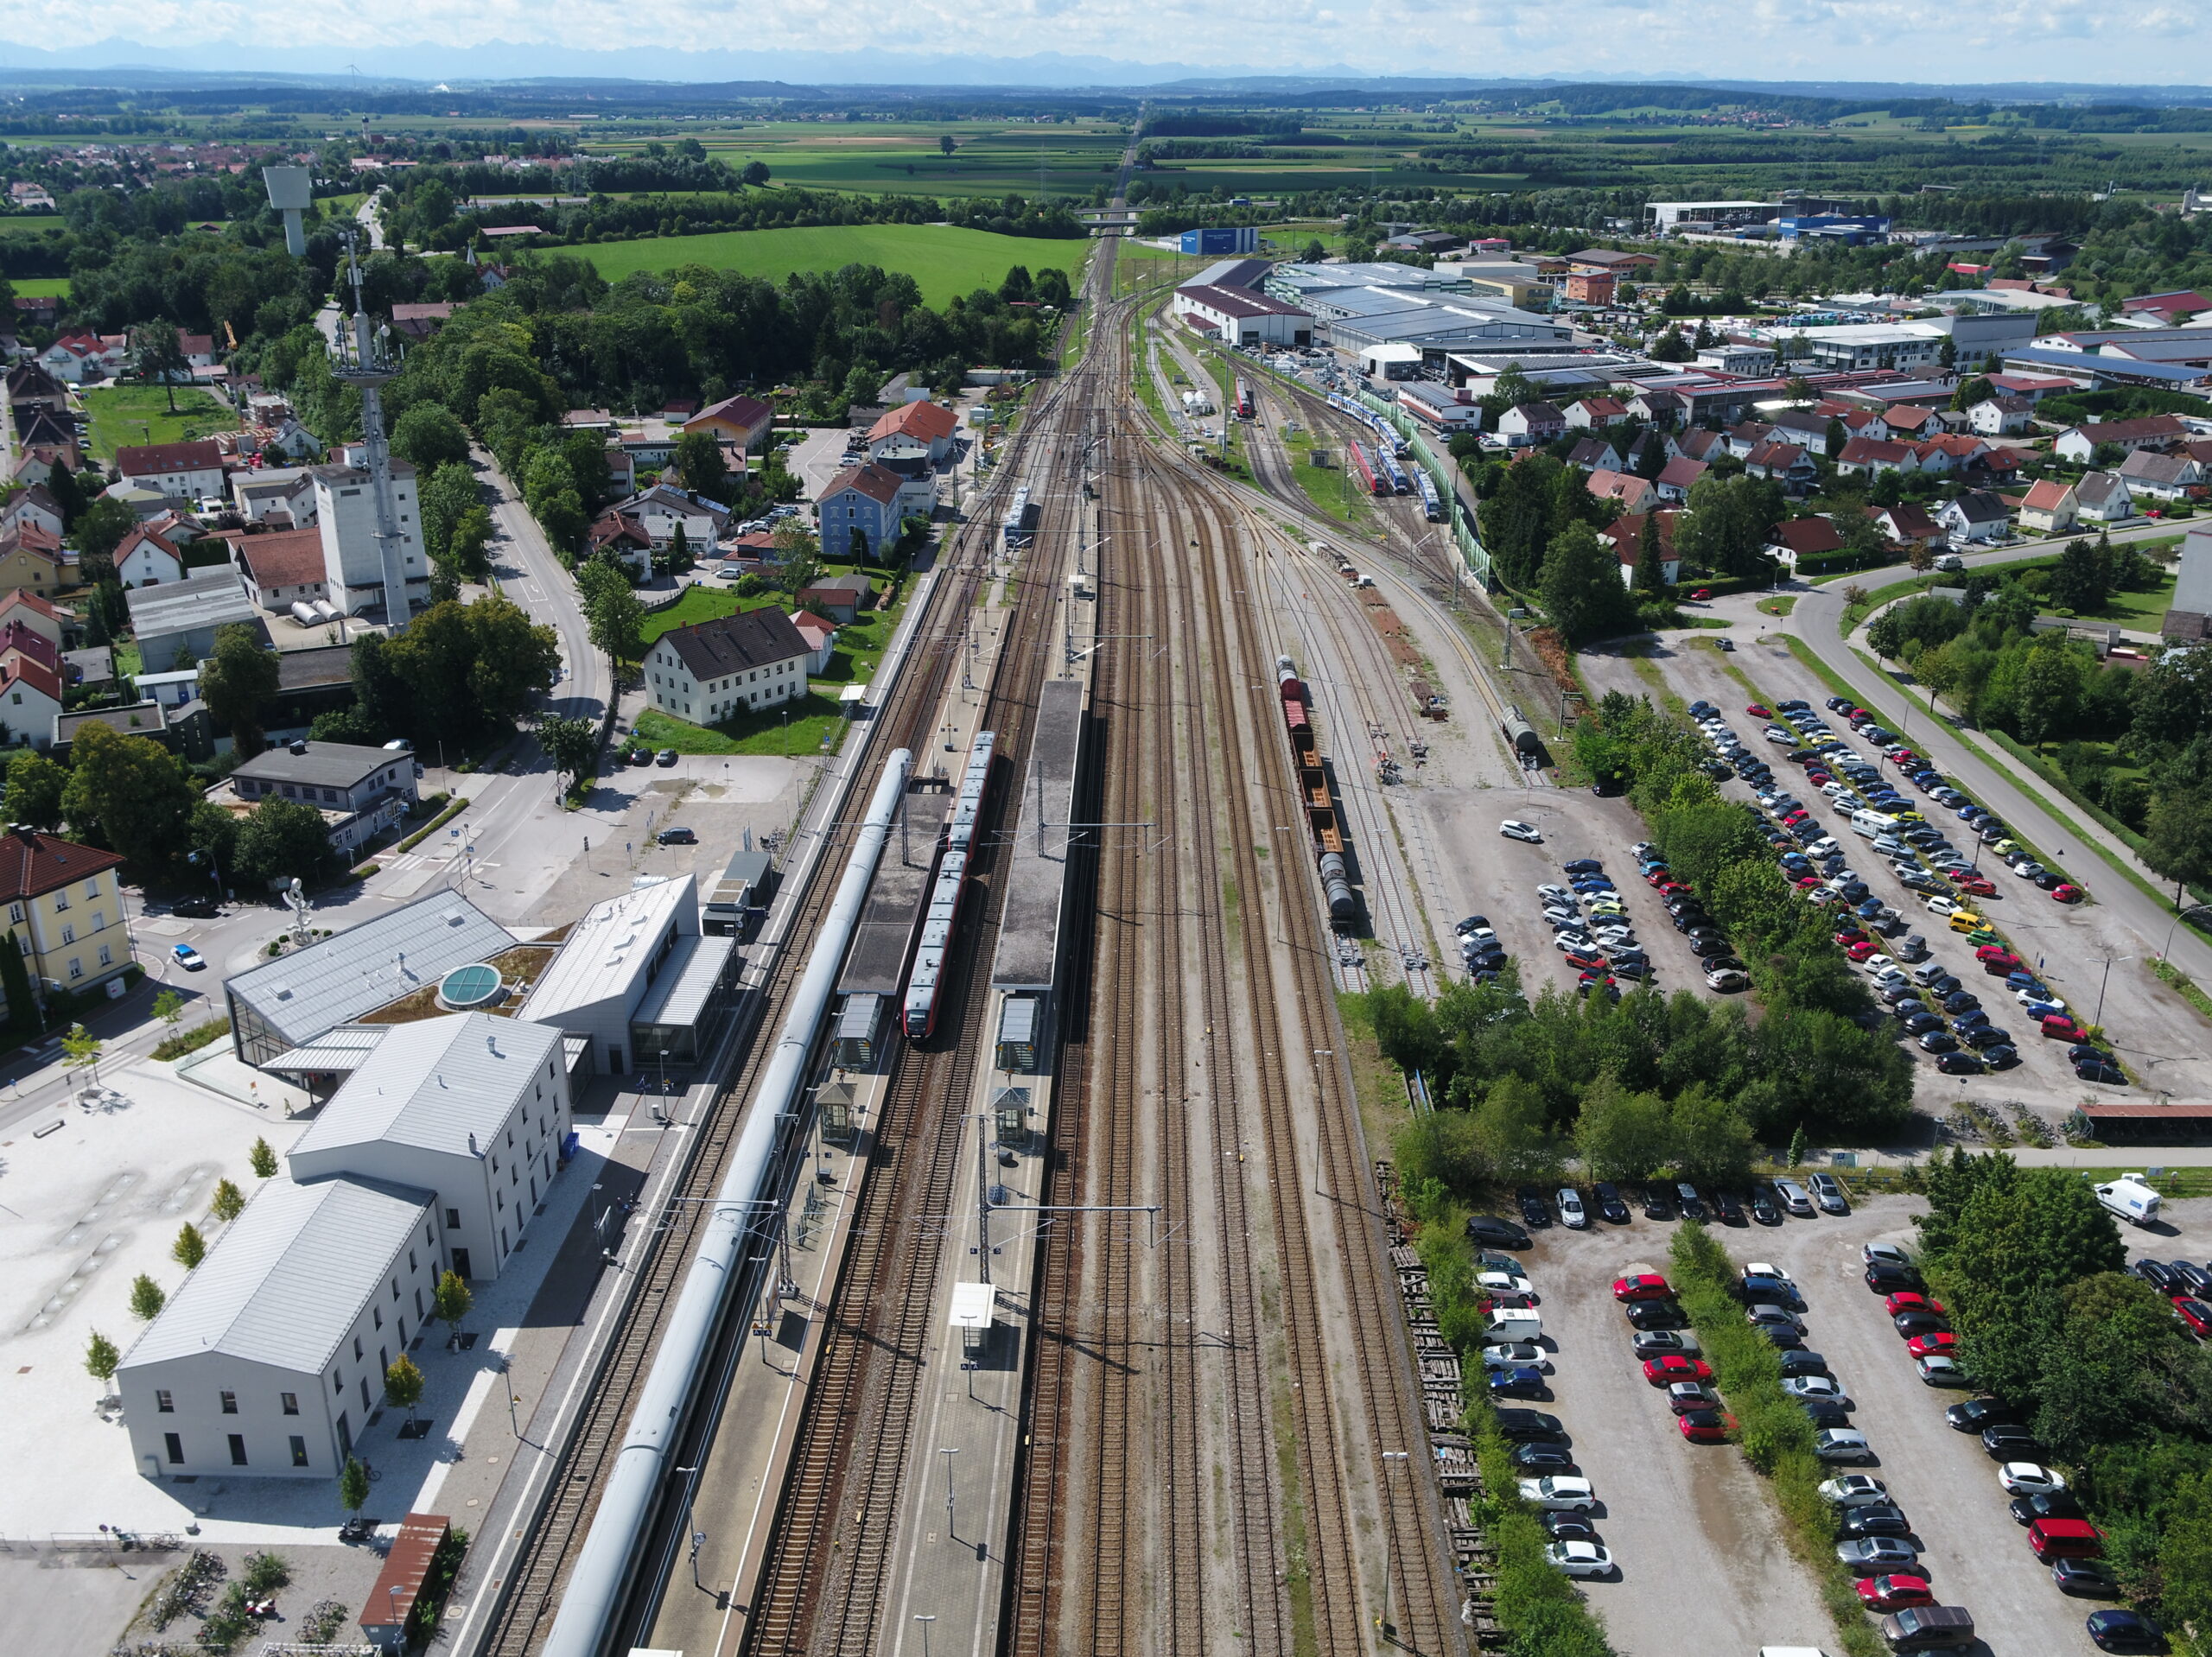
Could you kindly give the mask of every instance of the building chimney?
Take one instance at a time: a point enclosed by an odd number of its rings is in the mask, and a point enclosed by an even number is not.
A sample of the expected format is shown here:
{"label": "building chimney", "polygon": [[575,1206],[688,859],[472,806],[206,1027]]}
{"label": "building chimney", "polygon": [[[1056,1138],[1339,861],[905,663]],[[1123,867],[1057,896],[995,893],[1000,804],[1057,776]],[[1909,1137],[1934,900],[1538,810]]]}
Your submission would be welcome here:
{"label": "building chimney", "polygon": [[468,1149],[472,1157],[480,1155],[475,1133],[472,1131],[468,1136]]}

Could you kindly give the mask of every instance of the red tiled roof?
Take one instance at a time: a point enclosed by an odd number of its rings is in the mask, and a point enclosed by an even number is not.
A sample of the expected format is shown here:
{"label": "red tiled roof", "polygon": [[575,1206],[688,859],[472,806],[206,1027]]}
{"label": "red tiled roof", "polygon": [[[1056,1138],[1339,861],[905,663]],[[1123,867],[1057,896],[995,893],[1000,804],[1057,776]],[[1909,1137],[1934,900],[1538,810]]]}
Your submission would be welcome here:
{"label": "red tiled roof", "polygon": [[265,588],[317,585],[326,581],[327,573],[320,530],[314,528],[238,536],[235,543],[238,557],[245,566],[256,586]]}
{"label": "red tiled roof", "polygon": [[1680,515],[1676,510],[1664,509],[1654,514],[1626,513],[1599,532],[1613,542],[1621,564],[1632,567],[1638,562],[1643,528],[1647,517],[1656,516],[1662,556],[1668,559],[1675,558],[1675,534]]}
{"label": "red tiled roof", "polygon": [[849,488],[887,505],[894,498],[904,480],[897,474],[882,467],[869,462],[846,468],[834,477],[822,492],[821,498],[825,501]]}
{"label": "red tiled roof", "polygon": [[62,613],[56,606],[44,598],[27,591],[18,589],[0,595],[0,618],[4,618],[8,611],[20,606],[57,622],[62,620]]}
{"label": "red tiled roof", "polygon": [[1805,459],[1805,451],[1801,446],[1768,439],[1757,444],[1745,457],[1745,466],[1784,471],[1791,470]]}
{"label": "red tiled roof", "polygon": [[118,469],[124,477],[184,470],[220,469],[221,455],[218,444],[213,439],[186,442],[118,448],[116,456]]}
{"label": "red tiled roof", "polygon": [[1655,493],[1655,485],[1631,474],[1599,467],[1589,473],[1586,483],[1590,493],[1595,498],[1618,499],[1632,511]]}
{"label": "red tiled roof", "polygon": [[2054,511],[2063,505],[2071,491],[2069,486],[2059,480],[2042,479],[2035,482],[2029,490],[2022,504],[2024,510]]}
{"label": "red tiled roof", "polygon": [[921,400],[889,409],[874,423],[868,435],[870,442],[899,435],[909,435],[919,441],[932,443],[951,437],[957,429],[957,418],[950,409],[931,401]]}
{"label": "red tiled roof", "polygon": [[1914,454],[1909,445],[1871,439],[1854,437],[1847,443],[1839,457],[1840,464],[1872,466],[1877,464],[1900,465]]}
{"label": "red tiled roof", "polygon": [[1679,457],[1668,462],[1660,473],[1657,482],[1669,486],[1687,490],[1709,470],[1707,463],[1683,457]]}
{"label": "red tiled roof", "polygon": [[1774,543],[1788,548],[1799,557],[1819,556],[1840,549],[1844,544],[1842,537],[1828,517],[1816,515],[1789,520],[1777,526],[1774,532]]}
{"label": "red tiled roof", "polygon": [[690,416],[683,422],[687,432],[711,422],[725,422],[750,429],[762,425],[772,416],[772,406],[760,399],[741,394],[721,400]]}
{"label": "red tiled roof", "polygon": [[[0,898],[14,899],[37,896],[67,884],[119,866],[124,860],[117,854],[67,841],[45,833],[25,830],[0,835]],[[60,701],[59,684],[53,695]]]}

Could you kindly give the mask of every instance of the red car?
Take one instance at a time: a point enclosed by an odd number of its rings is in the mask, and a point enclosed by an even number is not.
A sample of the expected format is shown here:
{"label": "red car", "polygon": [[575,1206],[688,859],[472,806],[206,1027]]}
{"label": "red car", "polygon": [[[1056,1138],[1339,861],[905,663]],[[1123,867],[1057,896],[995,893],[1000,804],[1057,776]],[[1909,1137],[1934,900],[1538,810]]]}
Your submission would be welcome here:
{"label": "red car", "polygon": [[[2001,976],[2024,970],[2025,963],[2020,957],[1999,946],[1983,946],[1982,964],[1985,971],[1992,975]],[[1995,954],[1985,953],[1993,948]]]}
{"label": "red car", "polygon": [[1910,749],[1901,749],[1890,756],[1892,763],[1902,768],[1918,760],[1919,756]]}
{"label": "red car", "polygon": [[1797,879],[1795,883],[1800,890],[1808,890],[1824,886],[1826,882],[1818,876],[1806,875]]}
{"label": "red car", "polygon": [[1602,956],[1577,951],[1567,954],[1564,958],[1567,964],[1580,972],[1603,971],[1607,964]]}
{"label": "red car", "polygon": [[1772,720],[1775,716],[1772,710],[1762,704],[1755,703],[1747,706],[1745,712],[1751,716],[1765,720]]}
{"label": "red car", "polygon": [[1847,949],[1856,943],[1871,941],[1864,931],[1855,928],[1841,930],[1834,935],[1833,941],[1838,947]]}
{"label": "red car", "polygon": [[1946,1315],[1946,1309],[1942,1304],[1917,1292],[1900,1292],[1889,1296],[1885,1302],[1885,1311],[1892,1317],[1906,1311],[1924,1311],[1938,1316]]}
{"label": "red car", "polygon": [[1940,1355],[1948,1356],[1954,1354],[1956,1347],[1956,1336],[1949,1331],[1937,1331],[1912,1337],[1907,1343],[1907,1353],[1916,1359]]}
{"label": "red car", "polygon": [[1688,1441],[1697,1444],[1724,1444],[1737,1427],[1736,1419],[1729,1413],[1713,1409],[1701,1409],[1680,1415],[1676,1418],[1681,1435]]}
{"label": "red car", "polygon": [[1855,962],[1863,962],[1877,952],[1877,945],[1871,940],[1862,940],[1845,946],[1847,955]]}
{"label": "red car", "polygon": [[1700,587],[1694,590],[1690,595],[1692,600],[1702,602],[1709,600],[1711,596],[1709,588]]}
{"label": "red car", "polygon": [[2171,1298],[2177,1316],[2201,1339],[2212,1337],[2212,1306],[2189,1296],[2175,1296]]}
{"label": "red car", "polygon": [[1664,898],[1678,892],[1688,893],[1691,889],[1687,886],[1669,877],[1662,881],[1655,889]]}
{"label": "red car", "polygon": [[1953,883],[1958,891],[1978,896],[1990,896],[1994,894],[1995,889],[1993,883],[1983,877],[1969,873],[1953,877]]}
{"label": "red car", "polygon": [[1656,889],[1662,889],[1675,884],[1670,872],[1662,867],[1653,870],[1645,876],[1648,886]]}
{"label": "red car", "polygon": [[2084,900],[2087,895],[2083,889],[2071,884],[2063,884],[2052,890],[2050,895],[2053,900],[2064,904],[2075,904]]}
{"label": "red car", "polygon": [[1711,1380],[1713,1372],[1706,1362],[1676,1354],[1654,1358],[1645,1362],[1642,1368],[1648,1382],[1656,1387],[1662,1387],[1681,1381],[1707,1382]]}
{"label": "red car", "polygon": [[1866,1609],[1872,1612],[1889,1612],[1909,1608],[1932,1605],[1936,1603],[1929,1583],[1923,1578],[1912,1575],[1891,1575],[1859,1580],[1855,1586]]}
{"label": "red car", "polygon": [[1670,1298],[1673,1292],[1663,1276],[1655,1273],[1643,1273],[1618,1279],[1612,1284],[1612,1295],[1618,1302],[1626,1303]]}
{"label": "red car", "polygon": [[2019,959],[2005,946],[2000,944],[1990,944],[1978,947],[1975,951],[1975,959],[1986,962],[2001,960],[2017,964]]}
{"label": "red car", "polygon": [[1823,787],[1834,780],[1829,773],[1818,768],[1809,768],[1807,773],[1807,781],[1815,787]]}
{"label": "red car", "polygon": [[2088,1031],[2071,1018],[2061,1015],[2055,1015],[2041,1020],[2042,1034],[2047,1038],[2078,1043],[2087,1042],[2090,1039]]}

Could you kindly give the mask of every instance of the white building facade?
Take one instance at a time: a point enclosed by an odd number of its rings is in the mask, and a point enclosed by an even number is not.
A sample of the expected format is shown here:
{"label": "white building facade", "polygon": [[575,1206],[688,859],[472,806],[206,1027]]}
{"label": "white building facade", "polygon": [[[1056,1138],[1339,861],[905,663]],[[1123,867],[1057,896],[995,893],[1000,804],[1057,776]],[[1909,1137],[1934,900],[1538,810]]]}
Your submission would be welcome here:
{"label": "white building facade", "polygon": [[327,596],[348,614],[379,609],[397,619],[428,603],[431,575],[422,534],[415,468],[395,457],[391,462],[391,486],[407,588],[407,603],[404,609],[386,606],[373,486],[366,469],[339,465],[311,467],[315,504],[315,520],[323,547]]}

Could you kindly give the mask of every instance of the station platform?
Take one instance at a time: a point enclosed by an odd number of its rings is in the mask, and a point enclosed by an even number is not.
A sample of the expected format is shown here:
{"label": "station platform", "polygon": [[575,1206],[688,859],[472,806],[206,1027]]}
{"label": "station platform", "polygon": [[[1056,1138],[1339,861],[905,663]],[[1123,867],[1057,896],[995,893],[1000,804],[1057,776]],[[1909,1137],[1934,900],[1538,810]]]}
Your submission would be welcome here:
{"label": "station platform", "polygon": [[1074,830],[1076,789],[1088,720],[1089,675],[1047,680],[1041,689],[1027,769],[1020,782],[1019,822],[1011,841],[1007,889],[991,981],[994,991],[1049,994],[1055,981],[1065,909],[1068,854]]}
{"label": "station platform", "polygon": [[904,822],[893,828],[875,873],[836,991],[839,995],[873,994],[896,997],[927,893],[938,841],[955,797],[950,790],[936,786],[909,787],[903,801]]}

